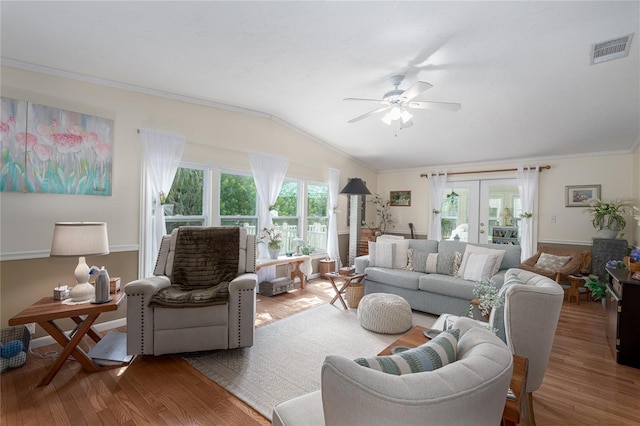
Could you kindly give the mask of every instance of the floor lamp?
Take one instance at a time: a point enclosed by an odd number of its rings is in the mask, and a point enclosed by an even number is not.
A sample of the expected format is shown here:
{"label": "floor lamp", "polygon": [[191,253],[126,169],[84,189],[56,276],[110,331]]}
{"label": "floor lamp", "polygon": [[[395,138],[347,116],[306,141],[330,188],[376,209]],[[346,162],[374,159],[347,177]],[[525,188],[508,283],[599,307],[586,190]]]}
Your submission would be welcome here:
{"label": "floor lamp", "polygon": [[345,194],[350,196],[350,225],[349,244],[348,265],[354,267],[355,259],[358,255],[358,250],[361,232],[361,221],[362,217],[361,206],[361,199],[362,195],[367,195],[371,194],[362,179],[358,178],[349,178],[347,183],[340,193]]}

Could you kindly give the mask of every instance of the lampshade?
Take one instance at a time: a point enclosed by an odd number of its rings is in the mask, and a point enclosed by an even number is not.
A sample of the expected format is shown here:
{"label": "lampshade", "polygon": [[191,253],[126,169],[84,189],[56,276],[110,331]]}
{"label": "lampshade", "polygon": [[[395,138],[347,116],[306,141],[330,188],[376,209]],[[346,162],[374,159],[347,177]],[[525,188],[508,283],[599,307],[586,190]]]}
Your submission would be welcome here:
{"label": "lampshade", "polygon": [[359,178],[349,178],[347,183],[340,193],[342,194],[361,195],[370,195],[371,193],[367,188],[364,182]]}
{"label": "lampshade", "polygon": [[109,253],[109,248],[106,223],[102,222],[59,222],[55,224],[50,256],[78,256],[78,264],[74,272],[76,284],[72,289],[70,293],[72,301],[79,302],[88,300],[95,296],[95,290],[93,286],[88,283],[90,270],[85,260],[85,256],[92,255],[104,255]]}
{"label": "lampshade", "polygon": [[100,255],[109,254],[109,248],[106,223],[102,222],[59,222],[55,224],[50,256],[77,256]]}

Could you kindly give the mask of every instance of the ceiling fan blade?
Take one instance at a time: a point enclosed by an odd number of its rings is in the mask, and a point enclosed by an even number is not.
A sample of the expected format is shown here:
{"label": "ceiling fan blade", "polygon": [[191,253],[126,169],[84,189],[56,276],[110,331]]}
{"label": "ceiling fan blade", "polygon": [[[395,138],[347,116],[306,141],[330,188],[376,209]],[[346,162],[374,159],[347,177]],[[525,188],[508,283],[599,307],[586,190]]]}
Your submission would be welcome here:
{"label": "ceiling fan blade", "polygon": [[447,111],[457,111],[461,109],[461,103],[432,102],[426,101],[415,102],[409,102],[404,105],[409,108],[422,109],[444,110]]}
{"label": "ceiling fan blade", "polygon": [[362,115],[348,121],[348,123],[354,123],[368,117],[377,113],[385,111],[391,108],[389,107],[391,106],[384,106],[386,107],[379,108],[375,110],[370,111]]}
{"label": "ceiling fan blade", "polygon": [[407,102],[424,92],[428,90],[434,86],[426,82],[417,81],[400,95],[399,98],[402,102]]}
{"label": "ceiling fan blade", "polygon": [[385,101],[377,99],[358,98],[345,98],[342,100],[347,101],[358,101],[375,102],[382,103]]}

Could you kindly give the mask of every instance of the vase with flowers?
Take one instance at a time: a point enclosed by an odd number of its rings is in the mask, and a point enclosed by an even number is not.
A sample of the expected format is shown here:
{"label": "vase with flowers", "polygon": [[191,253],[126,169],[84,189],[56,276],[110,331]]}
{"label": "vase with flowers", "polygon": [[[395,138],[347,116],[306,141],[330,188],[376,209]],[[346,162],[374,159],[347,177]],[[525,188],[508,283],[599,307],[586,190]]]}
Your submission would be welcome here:
{"label": "vase with flowers", "polygon": [[615,238],[624,236],[624,229],[626,225],[626,220],[624,216],[632,215],[633,207],[629,201],[619,200],[617,199],[611,202],[605,203],[598,199],[594,198],[589,200],[589,206],[585,211],[591,214],[592,218],[592,224],[601,238]]}
{"label": "vase with flowers", "polygon": [[270,259],[277,259],[281,248],[282,242],[284,236],[283,232],[279,229],[273,227],[271,228],[263,228],[261,237],[259,242],[266,244]]}

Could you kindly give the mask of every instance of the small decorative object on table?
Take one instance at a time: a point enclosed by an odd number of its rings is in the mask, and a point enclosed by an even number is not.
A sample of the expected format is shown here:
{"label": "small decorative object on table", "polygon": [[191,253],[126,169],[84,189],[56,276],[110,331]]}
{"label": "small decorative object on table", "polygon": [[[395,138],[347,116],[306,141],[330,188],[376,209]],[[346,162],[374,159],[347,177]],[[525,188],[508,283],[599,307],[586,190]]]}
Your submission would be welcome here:
{"label": "small decorative object on table", "polygon": [[628,270],[632,272],[636,272],[640,271],[640,249],[634,248],[631,252],[630,256],[624,256],[623,261]]}
{"label": "small decorative object on table", "polygon": [[353,266],[347,266],[349,267],[344,267],[340,268],[339,273],[340,275],[347,276],[355,274],[355,267]]}

